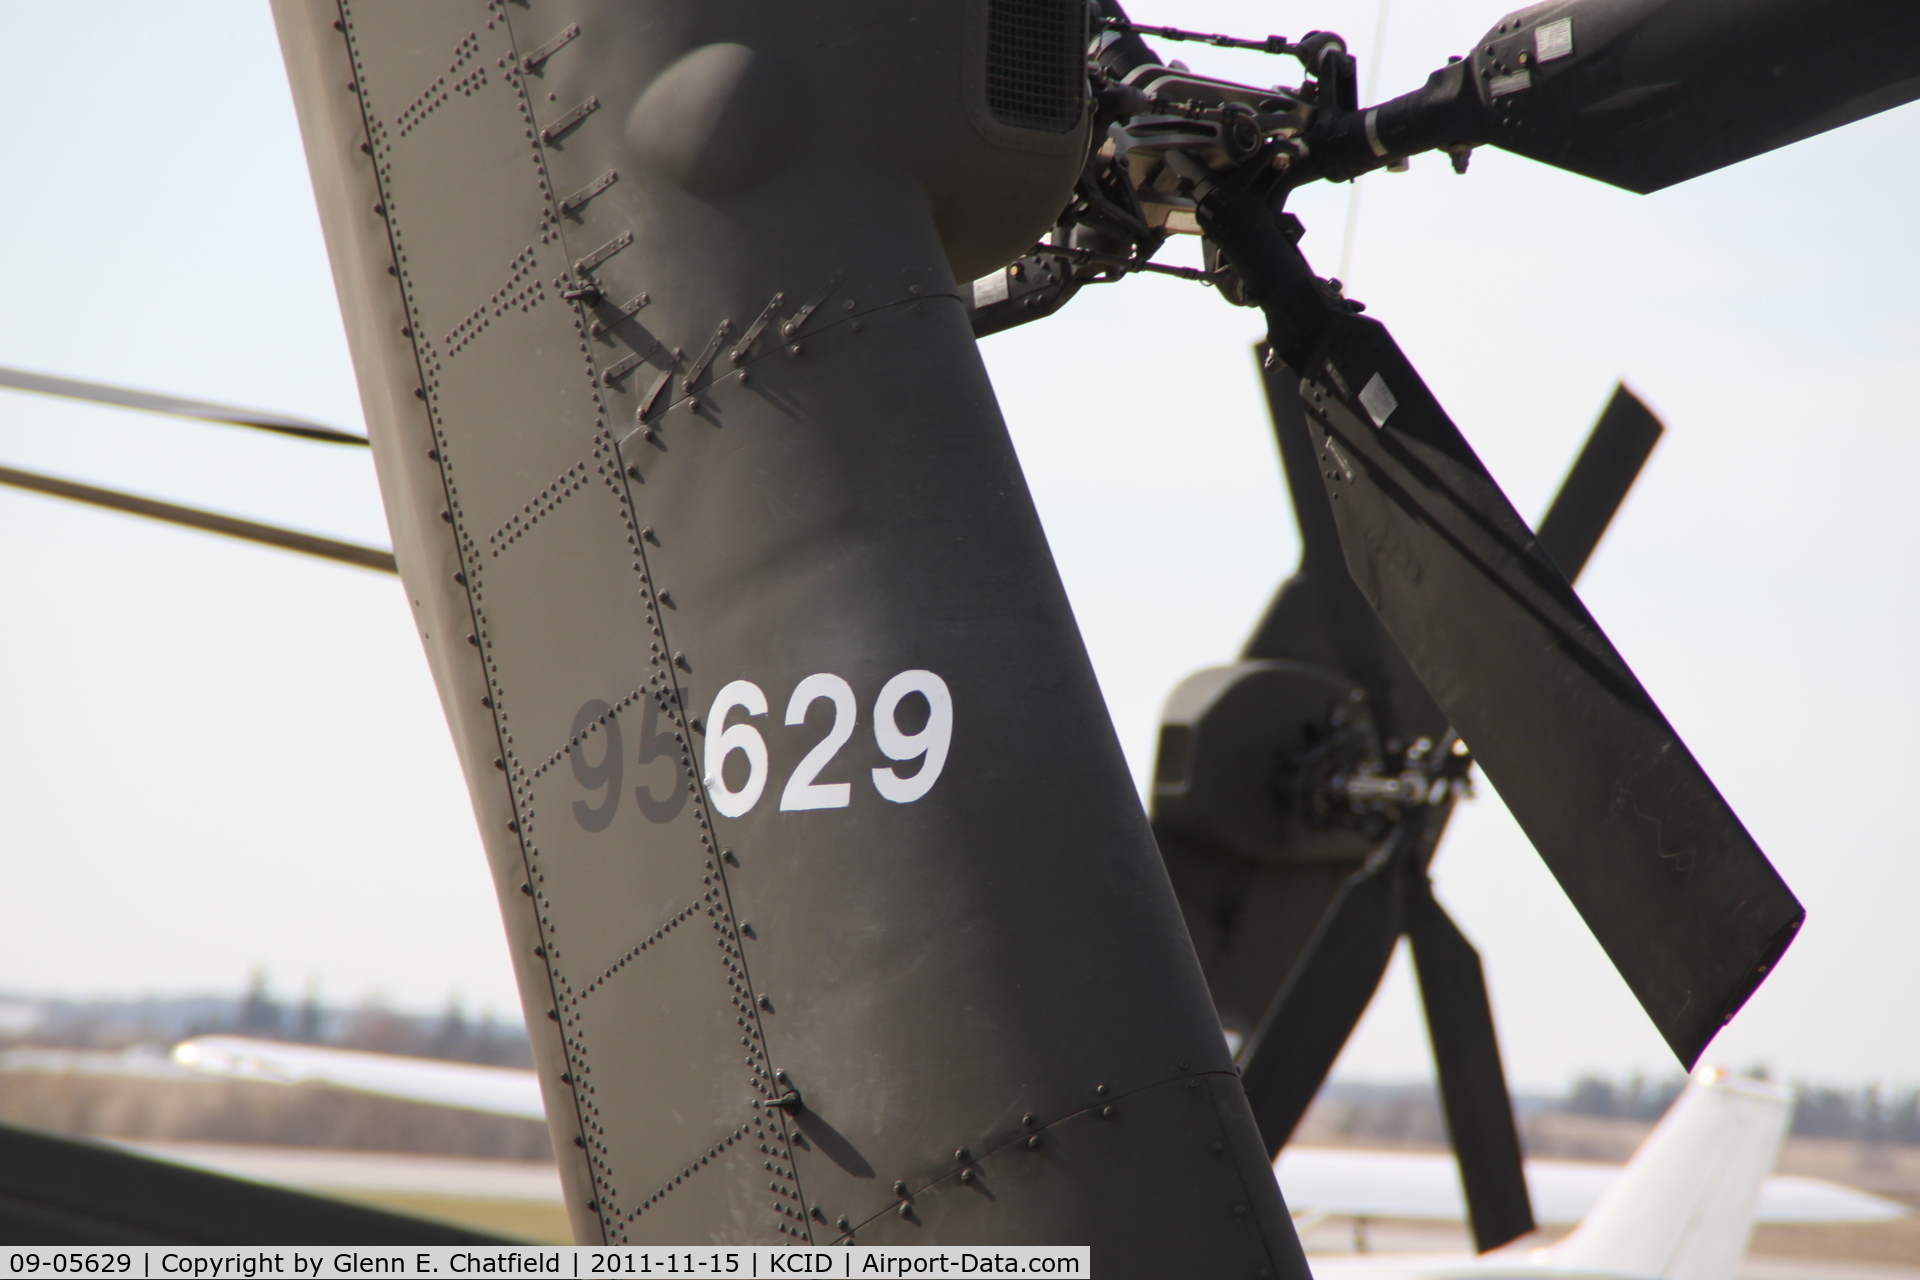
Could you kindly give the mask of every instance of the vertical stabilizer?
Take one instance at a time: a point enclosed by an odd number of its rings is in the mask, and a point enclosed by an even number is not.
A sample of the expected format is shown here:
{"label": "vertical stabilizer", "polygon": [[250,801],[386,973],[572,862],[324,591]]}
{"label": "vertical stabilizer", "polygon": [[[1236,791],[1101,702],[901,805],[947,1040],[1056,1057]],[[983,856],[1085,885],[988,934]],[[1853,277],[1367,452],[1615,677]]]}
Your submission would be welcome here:
{"label": "vertical stabilizer", "polygon": [[273,0],[402,578],[463,766],[496,885],[575,1238],[590,1243],[1101,1242],[1106,1276],[1308,1274],[976,346],[960,287],[1026,252],[1072,196],[1088,150],[1084,0],[711,4],[711,0]]}
{"label": "vertical stabilizer", "polygon": [[1732,1280],[1746,1247],[1761,1186],[1773,1169],[1790,1118],[1789,1092],[1781,1086],[1702,1068],[1579,1228],[1551,1256],[1556,1267],[1678,1280]]}

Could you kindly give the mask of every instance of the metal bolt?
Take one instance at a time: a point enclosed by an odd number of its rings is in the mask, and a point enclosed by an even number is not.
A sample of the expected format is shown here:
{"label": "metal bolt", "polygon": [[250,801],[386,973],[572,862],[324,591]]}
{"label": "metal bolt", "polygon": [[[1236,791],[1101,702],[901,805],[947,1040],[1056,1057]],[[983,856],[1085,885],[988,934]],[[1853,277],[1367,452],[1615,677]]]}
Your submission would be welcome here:
{"label": "metal bolt", "polygon": [[1109,1091],[1109,1086],[1104,1083],[1095,1085],[1095,1092],[1097,1096],[1105,1096]]}
{"label": "metal bolt", "polygon": [[797,357],[801,355],[803,349],[800,343],[793,343],[788,348],[788,354],[793,357]]}
{"label": "metal bolt", "polygon": [[1113,1105],[1109,1104],[1102,1107],[1099,1114],[1102,1119],[1113,1119],[1116,1113],[1116,1109]]}
{"label": "metal bolt", "polygon": [[907,1185],[902,1181],[897,1180],[892,1187],[897,1197],[906,1198],[909,1193]]}
{"label": "metal bolt", "polygon": [[844,1215],[835,1218],[835,1226],[843,1232],[849,1231],[851,1227],[849,1218]]}
{"label": "metal bolt", "polygon": [[1026,1147],[1031,1150],[1040,1148],[1042,1145],[1042,1137],[1038,1134],[1034,1134],[1025,1140]]}
{"label": "metal bolt", "polygon": [[969,1148],[963,1146],[957,1149],[954,1154],[954,1158],[956,1162],[964,1164],[970,1161],[972,1157]]}
{"label": "metal bolt", "polygon": [[760,1008],[765,1011],[771,1012],[773,1007],[769,996],[763,993],[759,996],[758,1003]]}
{"label": "metal bolt", "polygon": [[910,1201],[901,1203],[898,1208],[898,1213],[901,1218],[910,1218],[912,1213],[912,1206]]}
{"label": "metal bolt", "polygon": [[975,1174],[973,1169],[969,1168],[963,1168],[959,1174],[959,1181],[965,1184],[971,1185],[975,1179]]}

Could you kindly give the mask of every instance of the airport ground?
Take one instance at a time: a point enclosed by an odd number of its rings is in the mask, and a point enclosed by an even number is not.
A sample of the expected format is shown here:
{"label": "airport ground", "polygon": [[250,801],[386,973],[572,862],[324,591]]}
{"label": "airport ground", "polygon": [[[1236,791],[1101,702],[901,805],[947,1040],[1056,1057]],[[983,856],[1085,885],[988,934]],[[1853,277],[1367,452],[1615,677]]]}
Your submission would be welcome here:
{"label": "airport ground", "polygon": [[[206,1079],[178,1069],[161,1054],[16,1048],[0,1053],[0,1121],[127,1143],[157,1155],[538,1241],[565,1241],[568,1233],[546,1130],[536,1123],[307,1086]],[[1761,1226],[1755,1235],[1746,1274],[1750,1280],[1920,1280],[1920,1214],[1900,1221],[1848,1226]],[[1444,1129],[1430,1096],[1419,1090],[1334,1090],[1311,1110],[1296,1141],[1305,1146],[1431,1151],[1444,1149]],[[1778,1170],[1846,1183],[1920,1208],[1920,1144],[1795,1136],[1787,1141]],[[1523,1139],[1530,1156],[1623,1163],[1652,1127],[1650,1119],[1576,1114],[1535,1106],[1523,1108]],[[1303,1240],[1312,1253],[1464,1251],[1467,1236],[1457,1224],[1334,1218],[1302,1221]]]}

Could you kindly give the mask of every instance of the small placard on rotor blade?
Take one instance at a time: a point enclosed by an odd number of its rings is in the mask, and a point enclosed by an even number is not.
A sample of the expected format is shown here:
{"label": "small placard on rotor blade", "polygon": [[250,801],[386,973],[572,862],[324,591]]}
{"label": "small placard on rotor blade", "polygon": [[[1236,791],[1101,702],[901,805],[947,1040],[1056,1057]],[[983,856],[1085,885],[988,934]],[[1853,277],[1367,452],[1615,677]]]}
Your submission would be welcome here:
{"label": "small placard on rotor blade", "polygon": [[1564,17],[1555,21],[1543,24],[1535,31],[1535,61],[1542,63],[1570,56],[1573,52],[1572,17]]}
{"label": "small placard on rotor blade", "polygon": [[1387,420],[1398,406],[1398,401],[1379,373],[1375,373],[1363,388],[1358,398],[1377,428],[1383,428]]}
{"label": "small placard on rotor blade", "polygon": [[972,285],[974,309],[978,309],[1007,300],[1010,294],[1009,276],[1006,269],[1001,269],[974,281]]}

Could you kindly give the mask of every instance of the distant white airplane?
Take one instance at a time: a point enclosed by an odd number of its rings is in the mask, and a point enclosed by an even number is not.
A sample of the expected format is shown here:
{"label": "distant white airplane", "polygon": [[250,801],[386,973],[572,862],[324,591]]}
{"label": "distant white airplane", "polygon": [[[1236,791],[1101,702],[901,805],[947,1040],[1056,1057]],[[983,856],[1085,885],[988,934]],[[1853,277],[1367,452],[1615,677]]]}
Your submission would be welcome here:
{"label": "distant white airplane", "polygon": [[[1696,1073],[1684,1092],[1569,1237],[1547,1249],[1508,1248],[1477,1258],[1313,1259],[1317,1280],[1614,1280],[1734,1280],[1790,1119],[1790,1093],[1780,1086],[1707,1069]],[[1874,1216],[1902,1216],[1905,1208],[1880,1200]]]}
{"label": "distant white airplane", "polygon": [[[1276,1173],[1297,1221],[1307,1218],[1389,1219],[1454,1223],[1463,1222],[1466,1212],[1455,1159],[1448,1153],[1289,1146],[1276,1163]],[[1823,1179],[1774,1174],[1763,1183],[1754,1216],[1755,1224],[1831,1224],[1880,1222],[1907,1216],[1912,1211],[1902,1204]],[[1536,1221],[1543,1226],[1572,1226],[1582,1221],[1623,1173],[1620,1165],[1529,1158],[1525,1171]]]}
{"label": "distant white airplane", "polygon": [[171,1052],[176,1064],[219,1077],[291,1084],[310,1083],[450,1107],[545,1122],[546,1116],[537,1080],[533,1071],[286,1043],[231,1036],[201,1036],[181,1042]]}
{"label": "distant white airplane", "polygon": [[[1546,1224],[1580,1223],[1566,1239],[1548,1249],[1511,1248],[1476,1258],[1312,1258],[1313,1271],[1322,1280],[1733,1280],[1754,1223],[1879,1222],[1908,1215],[1907,1207],[1842,1185],[1809,1178],[1770,1176],[1790,1119],[1790,1093],[1780,1086],[1705,1069],[1698,1073],[1625,1168],[1557,1161],[1528,1161],[1526,1175],[1539,1218]],[[545,1120],[537,1079],[528,1071],[223,1036],[204,1036],[176,1045],[174,1062],[222,1078],[322,1085],[487,1113]],[[1454,1163],[1443,1154],[1289,1147],[1276,1163],[1276,1175],[1295,1215],[1461,1221],[1465,1211]]]}

